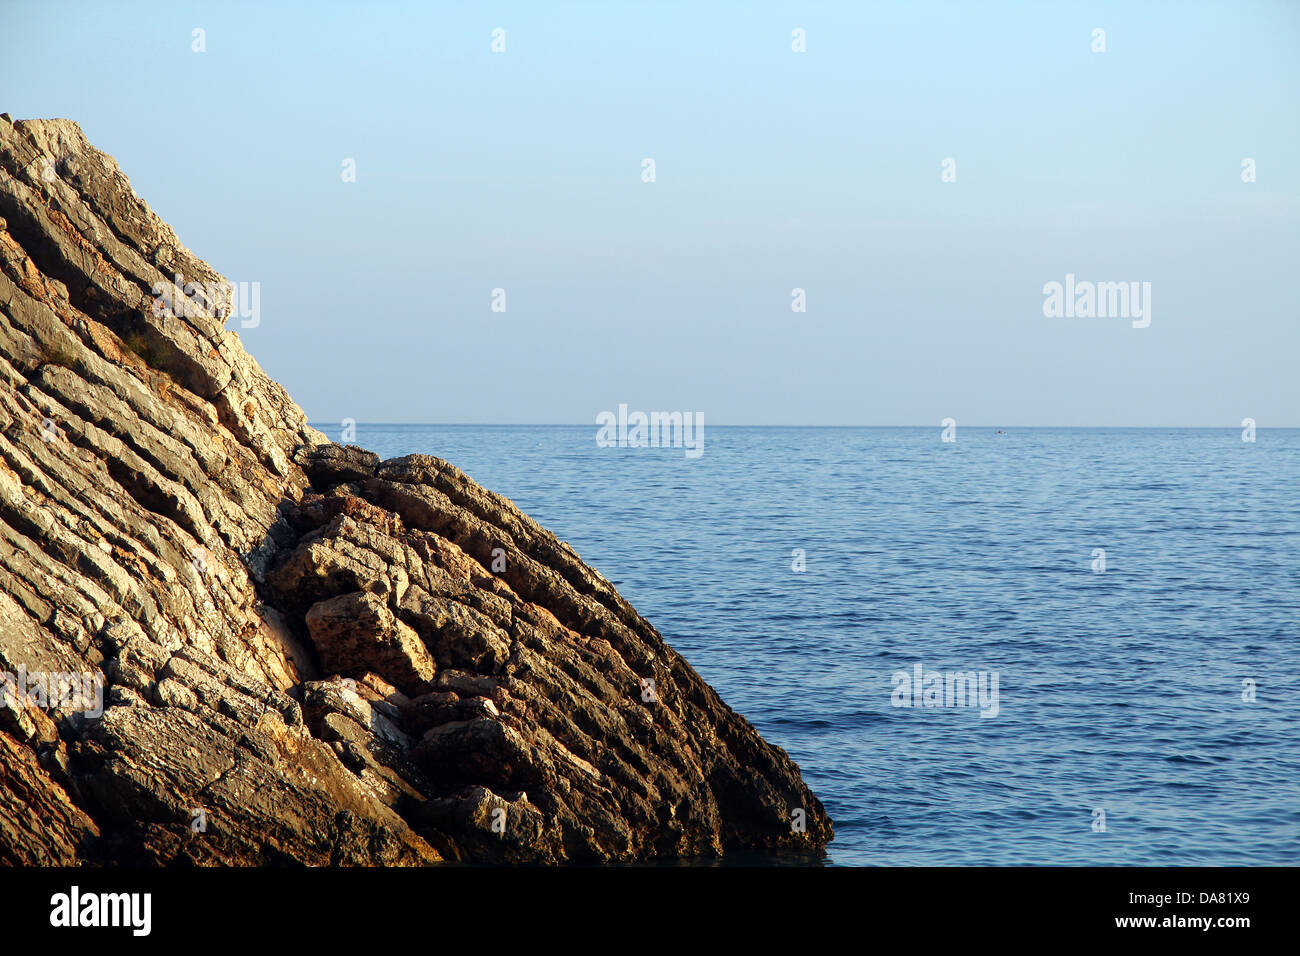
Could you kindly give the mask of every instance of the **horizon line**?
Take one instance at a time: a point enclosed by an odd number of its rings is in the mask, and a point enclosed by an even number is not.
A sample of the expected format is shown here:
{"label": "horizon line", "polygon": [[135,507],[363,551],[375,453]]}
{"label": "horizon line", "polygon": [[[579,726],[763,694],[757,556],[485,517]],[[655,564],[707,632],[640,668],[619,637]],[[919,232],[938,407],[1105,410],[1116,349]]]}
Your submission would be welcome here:
{"label": "horizon line", "polygon": [[[977,424],[965,425],[957,423],[957,429],[989,429],[1048,430],[1053,429],[1108,430],[1126,429],[1139,430],[1216,430],[1239,431],[1243,425],[991,425]],[[394,427],[484,427],[513,428],[530,427],[537,428],[552,427],[595,428],[599,423],[545,422],[539,423],[505,422],[442,422],[410,421],[398,422],[353,420],[356,425]],[[831,429],[908,428],[927,429],[944,427],[942,423],[930,425],[900,424],[883,425],[879,424],[748,424],[716,423],[706,426],[713,428],[818,428]],[[1269,430],[1298,430],[1300,425],[1273,425],[1263,426],[1256,424],[1256,431]],[[312,418],[307,418],[308,425],[319,428]],[[342,427],[341,419],[338,424],[330,427]]]}

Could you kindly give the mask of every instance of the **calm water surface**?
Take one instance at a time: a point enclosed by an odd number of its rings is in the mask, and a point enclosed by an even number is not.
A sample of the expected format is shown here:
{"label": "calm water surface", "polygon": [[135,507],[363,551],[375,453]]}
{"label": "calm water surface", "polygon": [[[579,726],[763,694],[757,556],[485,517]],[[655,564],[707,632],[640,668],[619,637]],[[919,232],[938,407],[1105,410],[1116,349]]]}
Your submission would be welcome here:
{"label": "calm water surface", "polygon": [[[704,456],[688,461],[681,450],[598,448],[595,426],[358,426],[355,441],[387,458],[419,451],[446,459],[495,492],[507,495],[596,566],[732,706],[793,757],[837,824],[828,859],[834,864],[1058,864],[1231,865],[1300,863],[1300,653],[1300,430],[1260,430],[1253,445],[1236,429],[959,429],[957,443],[941,443],[939,428],[706,428]],[[998,676],[998,714],[981,718],[979,707],[893,707],[894,673],[981,670]],[[1105,549],[1105,573],[1092,570],[1097,548]],[[806,571],[794,572],[795,549],[803,549]],[[1255,682],[1255,701],[1243,701],[1246,679]]]}

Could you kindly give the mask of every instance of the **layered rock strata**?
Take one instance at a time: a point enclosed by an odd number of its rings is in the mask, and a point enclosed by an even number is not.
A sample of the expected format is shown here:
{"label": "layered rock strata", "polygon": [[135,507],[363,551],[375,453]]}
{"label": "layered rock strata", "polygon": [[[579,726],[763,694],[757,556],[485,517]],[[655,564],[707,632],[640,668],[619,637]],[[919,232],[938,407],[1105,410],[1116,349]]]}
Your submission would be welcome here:
{"label": "layered rock strata", "polygon": [[[0,672],[10,683],[0,687],[0,863],[422,865],[442,861],[510,862],[629,861],[784,848],[816,852],[831,838],[831,822],[792,761],[725,703],[599,573],[517,508],[437,458],[419,455],[386,461],[357,447],[332,445],[250,357],[229,328],[231,287],[138,198],[115,163],[68,121],[13,121],[0,116]],[[81,694],[68,682],[90,674]]]}

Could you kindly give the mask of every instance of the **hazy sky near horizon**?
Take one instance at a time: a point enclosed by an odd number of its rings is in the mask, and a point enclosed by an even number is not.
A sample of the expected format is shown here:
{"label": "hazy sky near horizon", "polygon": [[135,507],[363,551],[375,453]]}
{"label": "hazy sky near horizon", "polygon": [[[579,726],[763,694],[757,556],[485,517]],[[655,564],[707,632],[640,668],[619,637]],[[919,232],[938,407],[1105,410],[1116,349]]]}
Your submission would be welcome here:
{"label": "hazy sky near horizon", "polygon": [[[246,347],[318,422],[591,423],[603,409],[700,411],[709,424],[860,424],[1101,425],[1300,426],[1300,4],[1290,2],[998,3],[456,3],[436,4],[2,2],[0,17],[0,112],[78,120],[91,142],[116,158],[138,192],[197,255],[232,280],[261,283],[260,325],[239,331]],[[1079,281],[1150,282],[1150,327],[1135,329],[1127,318],[1046,318],[1043,287],[1070,274]],[[792,312],[792,289],[805,289],[807,312]],[[506,312],[490,309],[495,288],[506,290]],[[1257,181],[1242,182],[1243,159],[1254,159]],[[806,53],[792,51],[794,29],[806,31]],[[656,182],[642,182],[643,159],[654,159]],[[1105,52],[1092,52],[1094,28],[1105,29]],[[491,51],[495,28],[505,30],[505,52]],[[946,158],[955,160],[956,182],[941,181]],[[355,160],[356,182],[341,177],[344,159]]]}

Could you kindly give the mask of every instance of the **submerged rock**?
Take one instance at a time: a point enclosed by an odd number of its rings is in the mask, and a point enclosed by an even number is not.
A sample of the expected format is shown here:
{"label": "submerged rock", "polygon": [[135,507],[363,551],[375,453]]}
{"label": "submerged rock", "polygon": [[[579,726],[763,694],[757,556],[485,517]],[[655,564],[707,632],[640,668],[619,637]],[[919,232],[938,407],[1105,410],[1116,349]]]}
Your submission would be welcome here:
{"label": "submerged rock", "polygon": [[[446,860],[519,862],[626,861],[771,848],[822,848],[832,824],[784,751],[762,740],[612,587],[564,542],[442,460],[421,454],[383,462],[369,451],[330,444],[226,328],[225,280],[186,249],[137,196],[112,159],[92,147],[70,121],[0,121],[0,674],[11,675],[0,706],[0,863],[423,864]],[[90,674],[102,694],[29,696],[14,676]]]}

